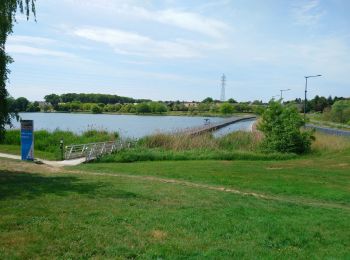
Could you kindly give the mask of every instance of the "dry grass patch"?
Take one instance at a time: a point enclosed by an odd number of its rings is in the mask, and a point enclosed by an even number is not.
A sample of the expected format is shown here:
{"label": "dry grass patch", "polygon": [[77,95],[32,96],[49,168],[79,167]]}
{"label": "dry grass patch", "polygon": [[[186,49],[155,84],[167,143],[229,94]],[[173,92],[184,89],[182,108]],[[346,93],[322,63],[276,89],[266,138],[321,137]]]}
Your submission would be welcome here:
{"label": "dry grass patch", "polygon": [[312,143],[312,150],[321,152],[325,151],[336,152],[346,151],[344,150],[350,149],[350,138],[346,137],[325,134],[317,132],[316,131],[315,136],[316,140]]}

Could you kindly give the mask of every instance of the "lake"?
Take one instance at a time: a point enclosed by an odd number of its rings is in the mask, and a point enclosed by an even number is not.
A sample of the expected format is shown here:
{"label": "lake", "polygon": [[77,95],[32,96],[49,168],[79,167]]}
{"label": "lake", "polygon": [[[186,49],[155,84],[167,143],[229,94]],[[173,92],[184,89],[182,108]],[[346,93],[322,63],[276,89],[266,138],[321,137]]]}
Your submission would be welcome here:
{"label": "lake", "polygon": [[[36,130],[41,129],[52,131],[56,129],[69,130],[78,133],[91,129],[96,129],[119,132],[122,137],[138,138],[158,132],[170,132],[190,128],[203,126],[205,117],[170,116],[150,116],[128,115],[91,114],[54,113],[20,113],[21,118],[25,120],[34,120],[34,127]],[[233,131],[242,130],[250,131],[253,120],[238,123],[219,130],[215,135],[218,136],[226,134]],[[210,123],[216,123],[226,120],[224,118],[216,117],[210,117]],[[14,123],[15,128],[19,128],[19,122]]]}

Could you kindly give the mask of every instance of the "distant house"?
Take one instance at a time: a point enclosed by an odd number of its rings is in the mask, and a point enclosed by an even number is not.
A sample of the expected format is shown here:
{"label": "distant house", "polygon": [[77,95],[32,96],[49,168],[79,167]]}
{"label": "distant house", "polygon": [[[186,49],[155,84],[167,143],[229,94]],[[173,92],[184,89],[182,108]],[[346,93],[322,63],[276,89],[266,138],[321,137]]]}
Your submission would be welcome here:
{"label": "distant house", "polygon": [[50,106],[51,104],[49,102],[41,101],[35,101],[38,103],[39,107]]}
{"label": "distant house", "polygon": [[183,102],[184,106],[188,108],[191,107],[197,107],[199,103],[200,102],[191,101],[193,102]]}

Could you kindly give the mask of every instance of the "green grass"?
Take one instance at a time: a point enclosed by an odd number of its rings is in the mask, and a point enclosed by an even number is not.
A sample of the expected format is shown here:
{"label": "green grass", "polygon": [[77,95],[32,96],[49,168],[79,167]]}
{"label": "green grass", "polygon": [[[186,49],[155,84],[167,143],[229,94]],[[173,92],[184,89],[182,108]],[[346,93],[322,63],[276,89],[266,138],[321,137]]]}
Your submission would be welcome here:
{"label": "green grass", "polygon": [[163,177],[227,187],[232,188],[237,188],[249,191],[257,191],[273,195],[275,194],[283,196],[303,197],[311,199],[315,198],[324,200],[335,201],[339,201],[339,203],[348,203],[350,199],[349,186],[350,188],[350,176],[349,153],[344,153],[340,160],[339,155],[335,157],[321,157],[324,159],[299,159],[284,161],[188,161],[173,162],[171,161],[157,162],[145,162],[114,164],[112,163],[94,163],[78,166],[79,170],[106,173],[120,173],[134,175]]}
{"label": "green grass", "polygon": [[[39,130],[34,132],[34,143],[35,157],[38,157],[42,159],[55,160],[61,160],[61,153],[59,144],[61,139],[65,140],[64,141],[64,145],[81,144],[114,140],[118,137],[118,133],[110,133],[106,131],[98,130],[89,130],[84,132],[80,134],[76,134],[70,131],[63,131],[58,129],[52,132],[44,130]],[[0,144],[0,152],[7,152],[20,155],[20,130],[9,130],[6,131],[4,140]]]}
{"label": "green grass", "polygon": [[315,114],[309,114],[307,115],[309,120],[310,120],[310,123],[317,125],[326,127],[335,128],[343,130],[350,130],[350,125],[348,124],[337,123],[332,121],[326,120],[324,119],[323,115],[318,113],[313,113]]}
{"label": "green grass", "polygon": [[[279,162],[242,161],[230,162],[219,161],[153,162],[126,164],[87,164],[76,168],[84,173],[46,172],[48,168],[33,168],[31,164],[0,161],[0,255],[1,259],[22,258],[68,258],[153,259],[205,258],[228,259],[237,258],[241,259],[342,258],[349,258],[350,215],[349,194],[349,152],[338,154],[338,161],[331,157],[321,158],[317,161],[304,159]],[[187,180],[191,183],[205,183],[211,186],[222,185],[271,195],[271,199],[264,199],[188,185],[150,178],[130,177],[136,174]],[[122,172],[126,176],[116,176]]]}
{"label": "green grass", "polygon": [[[6,145],[0,144],[0,153],[4,153],[16,155],[20,155],[21,153],[21,149],[20,145]],[[59,155],[56,153],[42,151],[35,149],[34,154],[35,158],[45,159],[46,160],[53,160],[60,159]]]}
{"label": "green grass", "polygon": [[148,161],[157,161],[202,160],[285,160],[298,157],[295,154],[267,153],[262,152],[259,147],[261,137],[256,133],[251,133],[238,131],[219,138],[214,138],[212,134],[205,134],[196,136],[192,136],[183,133],[167,134],[160,133],[141,138],[132,149],[125,149],[120,152],[102,157],[96,162],[125,162]]}
{"label": "green grass", "polygon": [[288,154],[272,153],[268,154],[258,153],[246,151],[231,151],[223,150],[203,149],[199,149],[180,151],[176,151],[153,148],[130,148],[132,149],[121,150],[123,151],[113,154],[104,156],[100,158],[95,161],[97,163],[123,163],[147,161],[169,161],[208,160],[286,160],[296,158],[296,154]]}

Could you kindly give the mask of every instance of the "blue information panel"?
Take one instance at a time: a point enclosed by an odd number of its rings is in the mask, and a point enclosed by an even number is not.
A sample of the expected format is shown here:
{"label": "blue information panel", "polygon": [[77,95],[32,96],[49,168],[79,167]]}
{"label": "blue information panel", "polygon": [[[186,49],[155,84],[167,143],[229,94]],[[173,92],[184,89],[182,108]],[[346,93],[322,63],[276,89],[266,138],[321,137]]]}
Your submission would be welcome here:
{"label": "blue information panel", "polygon": [[33,120],[21,120],[21,154],[22,160],[34,160],[34,143],[33,124]]}

